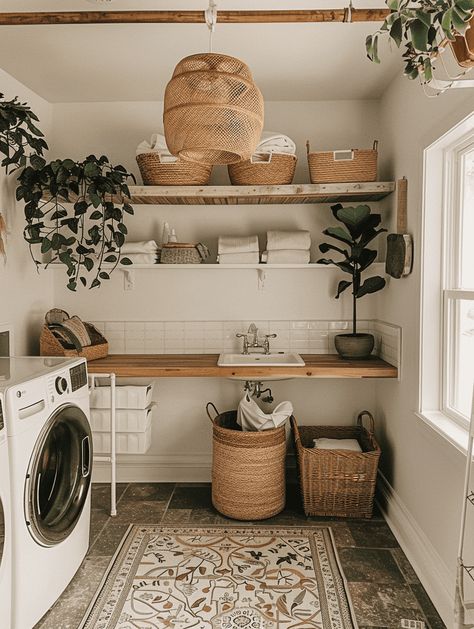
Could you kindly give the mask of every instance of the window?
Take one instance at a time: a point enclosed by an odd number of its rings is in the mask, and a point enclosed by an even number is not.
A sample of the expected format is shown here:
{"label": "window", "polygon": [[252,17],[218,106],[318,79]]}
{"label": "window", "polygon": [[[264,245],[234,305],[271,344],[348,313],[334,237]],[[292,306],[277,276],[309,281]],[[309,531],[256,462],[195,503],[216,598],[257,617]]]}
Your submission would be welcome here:
{"label": "window", "polygon": [[422,248],[420,366],[420,402],[418,415],[462,450],[465,449],[465,430],[469,427],[474,381],[474,114],[472,114],[424,151],[423,233]]}
{"label": "window", "polygon": [[445,231],[445,250],[443,258],[444,274],[443,303],[443,408],[445,413],[462,424],[468,425],[471,410],[472,392],[474,381],[474,131],[467,140],[449,151],[446,156]]}

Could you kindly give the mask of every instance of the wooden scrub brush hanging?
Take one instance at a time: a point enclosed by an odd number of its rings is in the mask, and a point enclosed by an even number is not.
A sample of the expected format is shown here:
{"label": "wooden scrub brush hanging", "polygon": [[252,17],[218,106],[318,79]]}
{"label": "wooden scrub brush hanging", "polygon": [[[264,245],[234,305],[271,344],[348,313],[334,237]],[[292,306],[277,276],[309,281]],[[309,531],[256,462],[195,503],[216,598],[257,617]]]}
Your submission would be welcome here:
{"label": "wooden scrub brush hanging", "polygon": [[237,58],[212,52],[212,34],[215,27],[217,12],[213,1],[205,14],[210,33],[210,52],[188,56],[179,62],[165,91],[163,116],[165,137],[170,152],[182,159],[210,165],[236,163],[250,158],[257,146],[263,129],[264,107],[262,94],[254,82],[249,67]]}

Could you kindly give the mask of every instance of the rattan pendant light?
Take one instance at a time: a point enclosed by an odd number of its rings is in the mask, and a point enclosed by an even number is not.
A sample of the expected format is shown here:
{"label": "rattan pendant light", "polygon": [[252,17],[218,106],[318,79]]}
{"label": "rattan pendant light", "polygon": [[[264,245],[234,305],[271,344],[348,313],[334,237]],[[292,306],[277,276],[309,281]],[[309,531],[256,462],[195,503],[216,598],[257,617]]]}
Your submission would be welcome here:
{"label": "rattan pendant light", "polygon": [[188,56],[179,62],[165,91],[163,121],[167,145],[171,153],[178,156],[182,159],[210,165],[235,163],[250,158],[255,150],[263,129],[264,107],[262,94],[254,82],[250,70],[246,64],[235,57],[210,52]]}

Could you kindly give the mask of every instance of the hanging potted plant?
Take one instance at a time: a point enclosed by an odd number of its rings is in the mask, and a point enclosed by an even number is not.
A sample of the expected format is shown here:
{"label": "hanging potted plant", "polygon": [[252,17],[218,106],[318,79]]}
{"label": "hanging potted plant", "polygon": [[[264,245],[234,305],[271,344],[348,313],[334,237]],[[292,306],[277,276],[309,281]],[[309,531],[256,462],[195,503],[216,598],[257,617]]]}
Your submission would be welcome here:
{"label": "hanging potted plant", "polygon": [[121,257],[121,248],[125,241],[126,233],[125,214],[133,214],[133,209],[129,202],[130,194],[127,181],[136,179],[123,166],[111,164],[106,156],[98,157],[91,155],[81,162],[70,159],[55,160],[47,164],[42,154],[48,147],[42,133],[33,123],[39,120],[26,103],[19,102],[18,97],[7,102],[0,93],[0,153],[4,156],[0,164],[8,173],[20,168],[16,197],[18,201],[24,201],[26,224],[24,236],[29,245],[32,257],[38,268],[43,262],[43,256],[48,255],[49,263],[61,263],[65,265],[68,278],[67,287],[74,292],[79,284],[92,288],[99,287],[102,281],[108,279],[118,264],[131,264],[130,259]]}
{"label": "hanging potted plant", "polygon": [[[466,32],[474,26],[474,0],[387,0],[387,5],[390,11],[378,32],[366,38],[366,49],[368,57],[373,62],[380,63],[378,52],[379,37],[387,36],[399,49],[403,44],[404,50],[403,55],[405,66],[404,73],[411,79],[419,78],[425,82],[429,82],[433,76],[434,63],[448,42],[452,44],[454,54],[461,50],[460,40],[466,43]],[[458,59],[464,65],[474,65],[474,59],[465,59]],[[469,37],[473,36],[471,30]]]}
{"label": "hanging potted plant", "polygon": [[386,230],[378,227],[381,221],[381,214],[372,214],[369,206],[365,205],[344,208],[340,203],[331,207],[333,215],[343,225],[324,229],[323,234],[331,237],[343,245],[338,246],[330,243],[323,243],[318,246],[322,253],[333,251],[343,255],[341,261],[325,258],[318,260],[318,264],[334,265],[350,276],[350,279],[342,280],[338,283],[336,299],[348,288],[352,286],[352,333],[336,335],[335,340],[336,351],[345,359],[364,359],[369,357],[374,347],[374,337],[370,334],[357,332],[357,300],[368,294],[374,293],[382,289],[385,285],[385,279],[379,276],[373,276],[362,281],[362,273],[367,270],[377,257],[377,251],[366,246]]}

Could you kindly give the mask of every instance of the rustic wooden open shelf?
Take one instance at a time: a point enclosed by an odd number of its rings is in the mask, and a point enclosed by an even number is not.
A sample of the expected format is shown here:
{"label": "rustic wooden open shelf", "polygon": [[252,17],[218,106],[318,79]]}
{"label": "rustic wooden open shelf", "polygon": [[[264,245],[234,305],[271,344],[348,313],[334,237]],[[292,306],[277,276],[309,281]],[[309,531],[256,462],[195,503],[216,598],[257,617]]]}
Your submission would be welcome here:
{"label": "rustic wooden open shelf", "polygon": [[91,374],[114,373],[120,377],[149,377],[153,378],[170,377],[244,377],[254,381],[263,378],[277,377],[300,378],[398,378],[398,368],[375,356],[361,361],[344,360],[336,355],[302,354],[305,366],[289,367],[273,367],[257,366],[235,367],[217,367],[218,354],[117,354],[89,362],[88,369]]}
{"label": "rustic wooden open shelf", "polygon": [[297,204],[378,201],[392,193],[395,189],[395,182],[372,182],[368,183],[297,184],[276,186],[130,186],[132,204],[171,205],[225,205],[248,204]]}

